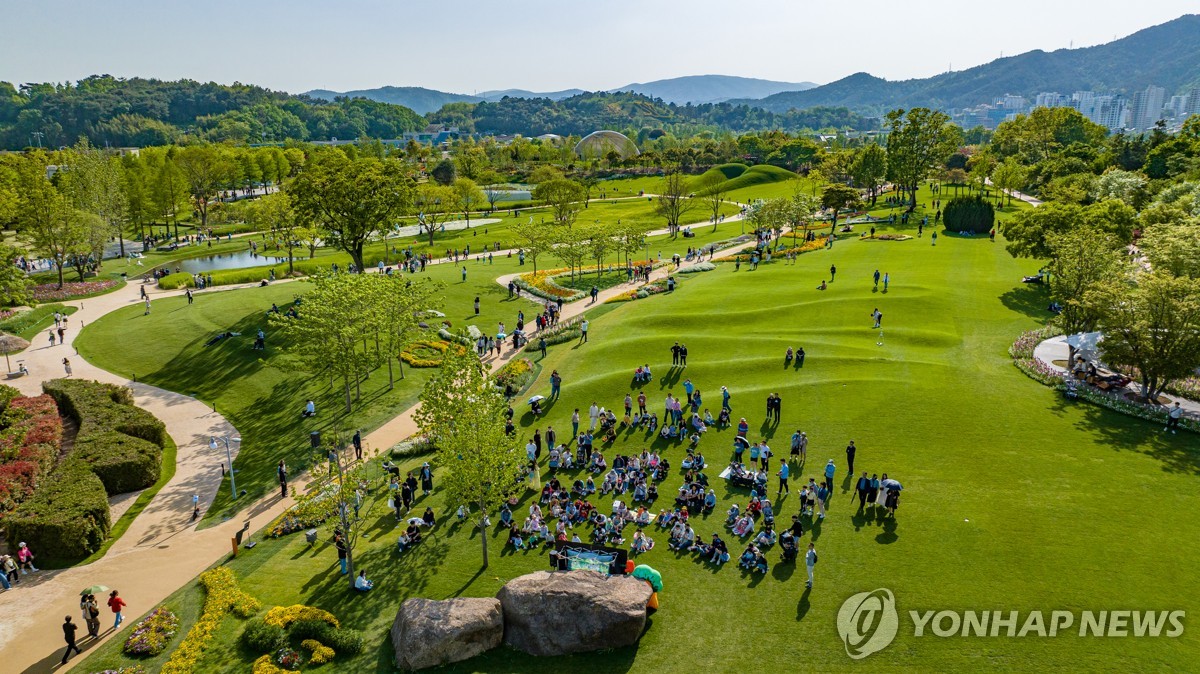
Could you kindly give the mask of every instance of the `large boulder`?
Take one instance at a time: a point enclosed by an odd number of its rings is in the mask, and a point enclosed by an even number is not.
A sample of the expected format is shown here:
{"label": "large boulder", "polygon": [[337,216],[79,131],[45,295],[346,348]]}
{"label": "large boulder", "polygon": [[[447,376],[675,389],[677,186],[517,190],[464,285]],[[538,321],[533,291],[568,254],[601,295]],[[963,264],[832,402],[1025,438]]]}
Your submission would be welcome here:
{"label": "large boulder", "polygon": [[651,589],[645,582],[625,576],[606,576],[590,570],[574,570],[562,572],[540,571],[513,579],[504,585],[496,595],[503,609],[505,627],[504,640],[510,646],[535,656],[551,656],[600,650],[631,645],[637,642],[645,626]]}
{"label": "large boulder", "polygon": [[390,632],[397,666],[403,669],[416,670],[465,660],[501,645],[504,631],[500,601],[492,598],[456,598],[440,601],[417,598],[411,598],[403,602]]}

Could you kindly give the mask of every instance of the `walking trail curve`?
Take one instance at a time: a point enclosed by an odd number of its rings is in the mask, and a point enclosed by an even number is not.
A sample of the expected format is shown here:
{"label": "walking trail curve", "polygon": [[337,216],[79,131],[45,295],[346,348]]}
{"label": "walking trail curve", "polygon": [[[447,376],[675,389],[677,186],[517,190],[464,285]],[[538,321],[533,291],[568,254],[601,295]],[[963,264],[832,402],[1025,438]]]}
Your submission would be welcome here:
{"label": "walking trail curve", "polygon": [[[62,358],[70,358],[74,377],[126,385],[132,389],[137,404],[162,420],[178,448],[175,474],[102,558],[88,565],[22,575],[21,583],[12,590],[0,593],[0,658],[4,671],[38,672],[65,671],[84,658],[76,656],[64,667],[58,667],[64,645],[60,626],[66,614],[79,623],[78,590],[98,583],[121,591],[131,617],[145,613],[231,551],[231,540],[243,527],[251,534],[275,519],[292,502],[271,494],[247,506],[239,516],[202,530],[191,521],[192,497],[198,495],[204,509],[222,483],[223,445],[214,451],[209,448],[210,436],[237,436],[237,431],[225,418],[194,398],[120,377],[87,363],[72,347],[75,335],[86,325],[113,311],[140,303],[140,283],[132,282],[116,292],[79,302],[80,310],[70,317],[65,343],[50,348],[47,341],[36,343],[21,355],[31,375],[9,382],[27,395],[41,394],[41,382],[64,375]],[[363,438],[372,447],[387,448],[419,432],[413,418],[415,405]],[[594,304],[587,298],[564,305],[562,319],[570,319],[639,284],[624,284],[602,291]],[[119,631],[111,629],[111,613],[102,607],[102,630],[100,639],[79,639],[84,652],[127,630],[128,621]],[[496,370],[521,352],[510,349],[489,363]],[[152,299],[178,295],[183,291],[160,291],[151,285],[144,286]],[[716,259],[727,257],[755,244],[751,241],[716,253]],[[666,276],[670,269],[661,266],[650,275],[652,280]],[[209,291],[214,292],[258,286],[248,284]],[[508,276],[496,280],[506,286]],[[740,219],[735,214],[724,221]]]}

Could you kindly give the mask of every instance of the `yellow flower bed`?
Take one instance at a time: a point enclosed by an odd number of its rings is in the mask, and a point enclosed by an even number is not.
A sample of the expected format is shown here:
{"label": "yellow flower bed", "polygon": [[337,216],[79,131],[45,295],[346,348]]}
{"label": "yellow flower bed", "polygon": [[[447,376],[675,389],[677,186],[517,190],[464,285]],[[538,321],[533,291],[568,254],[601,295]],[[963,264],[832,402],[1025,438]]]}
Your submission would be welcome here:
{"label": "yellow flower bed", "polygon": [[334,615],[319,608],[299,604],[286,607],[277,606],[270,609],[263,620],[268,624],[273,625],[286,629],[294,622],[305,620],[314,620],[326,622],[336,628],[340,627],[340,623]]}
{"label": "yellow flower bed", "polygon": [[550,281],[551,277],[564,273],[570,273],[569,267],[549,270],[544,270],[522,274],[518,277],[525,287],[553,299],[562,299],[567,302],[586,295],[581,291],[559,286]]}
{"label": "yellow flower bed", "polygon": [[328,647],[313,639],[306,639],[301,642],[301,646],[311,651],[310,663],[318,665],[327,663],[333,660],[335,653],[333,649]]}
{"label": "yellow flower bed", "polygon": [[263,655],[256,660],[253,665],[252,674],[290,674],[290,670],[286,670],[274,664],[271,655]]}
{"label": "yellow flower bed", "polygon": [[217,567],[201,574],[199,580],[207,593],[202,614],[161,670],[162,674],[191,674],[201,656],[228,613],[232,612],[241,617],[248,617],[258,611],[261,605],[256,599],[241,590],[233,573],[226,567]]}
{"label": "yellow flower bed", "polygon": [[[418,353],[417,349],[424,348],[443,353],[449,349],[451,344],[444,340],[419,340],[408,345],[400,355],[401,360],[413,367],[418,368],[439,367],[442,361],[440,357],[435,359],[426,357]],[[465,347],[460,344],[454,344],[459,353],[465,352]]]}

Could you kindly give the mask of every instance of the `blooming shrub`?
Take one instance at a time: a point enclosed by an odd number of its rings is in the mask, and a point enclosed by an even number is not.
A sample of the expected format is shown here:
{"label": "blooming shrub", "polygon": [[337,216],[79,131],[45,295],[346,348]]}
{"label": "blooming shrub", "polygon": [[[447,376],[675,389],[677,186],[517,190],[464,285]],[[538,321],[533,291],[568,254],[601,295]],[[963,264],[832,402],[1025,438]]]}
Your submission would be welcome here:
{"label": "blooming shrub", "polygon": [[551,300],[561,300],[568,302],[587,296],[584,291],[566,288],[550,282],[551,277],[564,273],[569,273],[570,269],[560,268],[561,269],[544,270],[522,274],[514,278],[514,284],[523,290],[541,298]]}
{"label": "blooming shrub", "polygon": [[658,279],[649,283],[628,291],[622,293],[607,300],[605,303],[614,303],[631,301],[639,299],[643,299],[653,295],[660,294],[667,291],[667,279]]}
{"label": "blooming shrub", "polygon": [[894,233],[879,233],[874,235],[867,235],[859,238],[862,240],[894,241],[908,240],[914,238],[909,235]]}
{"label": "blooming shrub", "polygon": [[[825,245],[824,239],[819,238],[812,241],[804,242],[797,246],[785,246],[771,252],[772,257],[771,261],[786,258],[786,256],[793,253],[797,255],[822,249]],[[736,260],[745,263],[751,261],[754,251],[749,251],[732,256]],[[760,256],[760,264],[765,262]]]}
{"label": "blooming shrub", "polygon": [[315,607],[298,604],[286,607],[277,606],[270,609],[264,619],[265,623],[276,625],[285,629],[295,622],[303,620],[316,620],[324,622],[336,627],[341,626],[337,618],[328,612]]}
{"label": "blooming shrub", "polygon": [[287,671],[275,665],[271,655],[263,655],[256,660],[253,665],[252,674],[279,674]]}
{"label": "blooming shrub", "polygon": [[700,262],[681,268],[677,273],[684,274],[695,273],[711,271],[716,269],[716,265],[710,262]]}
{"label": "blooming shrub", "polygon": [[509,387],[518,394],[533,380],[534,370],[534,364],[528,358],[519,358],[508,362],[492,375],[497,386],[504,390]]}
{"label": "blooming shrub", "polygon": [[93,673],[95,674],[148,674],[144,666],[140,665],[133,665],[131,666],[124,666],[117,669],[108,669]]}
{"label": "blooming shrub", "polygon": [[306,639],[301,642],[301,646],[311,651],[310,663],[318,665],[332,661],[335,655],[335,651],[327,646],[314,639]]}
{"label": "blooming shrub", "polygon": [[301,654],[289,648],[284,648],[279,650],[276,656],[276,661],[282,670],[289,671],[298,670],[303,662]]}
{"label": "blooming shrub", "polygon": [[160,674],[190,674],[227,614],[231,612],[240,617],[249,617],[259,610],[261,604],[254,598],[241,590],[233,573],[226,567],[217,567],[201,574],[199,580],[207,593],[202,614],[162,668]]}
{"label": "blooming shrub", "polygon": [[32,295],[36,302],[42,302],[63,301],[100,294],[118,287],[121,282],[116,280],[64,283],[61,289],[55,284],[44,284],[33,286]]}
{"label": "blooming shrub", "polygon": [[53,399],[45,395],[29,398],[18,397],[11,400],[0,416],[0,519],[31,496],[39,483],[53,468],[62,444],[63,426]]}
{"label": "blooming shrub", "polygon": [[127,655],[144,655],[151,656],[160,654],[166,649],[171,639],[179,629],[180,621],[176,615],[164,607],[159,607],[136,625],[133,631],[126,640],[123,649]]}

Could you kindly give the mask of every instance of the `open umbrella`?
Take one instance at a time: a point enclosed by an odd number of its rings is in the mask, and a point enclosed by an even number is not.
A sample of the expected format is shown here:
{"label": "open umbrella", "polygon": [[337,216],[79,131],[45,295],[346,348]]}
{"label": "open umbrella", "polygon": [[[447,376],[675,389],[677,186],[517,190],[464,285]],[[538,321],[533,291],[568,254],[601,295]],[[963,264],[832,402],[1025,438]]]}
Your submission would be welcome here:
{"label": "open umbrella", "polygon": [[0,352],[4,353],[6,360],[6,364],[8,367],[8,371],[12,371],[9,354],[21,351],[29,347],[31,343],[18,336],[6,333],[0,333]]}
{"label": "open umbrella", "polygon": [[739,436],[735,436],[734,441],[735,448],[740,445],[744,448],[749,447],[750,443],[746,438]]}
{"label": "open umbrella", "polygon": [[889,490],[893,489],[898,491],[903,489],[902,485],[897,481],[893,479],[887,479],[882,482],[881,485],[884,488]]}
{"label": "open umbrella", "polygon": [[535,403],[545,399],[545,396],[541,395],[533,395],[526,403],[531,405]]}
{"label": "open umbrella", "polygon": [[94,585],[84,589],[80,592],[80,596],[91,594],[96,595],[108,592],[111,589],[103,585]]}
{"label": "open umbrella", "polygon": [[637,565],[630,576],[648,582],[653,588],[656,593],[663,590],[663,584],[661,574],[653,568],[647,565]]}

